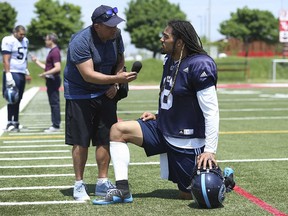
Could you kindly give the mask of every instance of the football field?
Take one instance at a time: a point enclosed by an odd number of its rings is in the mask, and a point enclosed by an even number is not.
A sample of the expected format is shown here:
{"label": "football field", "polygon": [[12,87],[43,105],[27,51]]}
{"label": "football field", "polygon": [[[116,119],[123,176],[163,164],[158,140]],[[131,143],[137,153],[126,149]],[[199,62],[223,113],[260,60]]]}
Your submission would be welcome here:
{"label": "football field", "polygon": [[[50,126],[50,109],[45,89],[41,88],[23,109],[20,115],[20,122],[23,127],[20,133],[3,133],[0,137],[0,215],[84,215],[167,215],[191,215],[236,216],[251,215],[255,216],[274,215],[288,215],[288,85],[247,85],[218,85],[218,95],[220,111],[220,132],[217,158],[219,165],[223,169],[228,166],[233,168],[235,172],[234,176],[237,185],[234,191],[226,194],[223,208],[207,210],[198,208],[192,200],[181,200],[177,198],[178,192],[176,184],[160,179],[160,168],[158,156],[147,158],[142,149],[133,145],[129,145],[131,157],[129,171],[129,180],[134,202],[130,204],[120,204],[105,206],[94,206],[91,201],[96,198],[94,194],[97,170],[94,154],[94,147],[89,148],[89,156],[85,172],[84,180],[87,184],[91,202],[75,202],[72,197],[74,180],[74,174],[71,155],[71,147],[66,145],[64,141],[64,120],[65,102],[62,95],[61,99],[62,123],[60,132],[46,134],[42,131]],[[158,89],[152,88],[131,87],[128,98],[121,100],[118,105],[118,117],[122,120],[131,120],[136,119],[145,111],[157,112]],[[109,178],[114,182],[113,168],[111,164],[109,171]]]}

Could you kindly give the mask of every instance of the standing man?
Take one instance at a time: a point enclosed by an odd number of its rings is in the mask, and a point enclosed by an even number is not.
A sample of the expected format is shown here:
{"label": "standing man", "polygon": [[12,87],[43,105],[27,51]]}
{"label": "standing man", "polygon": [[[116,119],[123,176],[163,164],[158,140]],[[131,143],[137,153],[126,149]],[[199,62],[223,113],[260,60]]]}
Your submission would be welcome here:
{"label": "standing man", "polygon": [[[87,160],[89,143],[92,139],[92,145],[96,147],[95,155],[98,168],[98,179],[95,190],[95,195],[105,195],[108,189],[116,187],[108,180],[108,169],[110,160],[109,147],[109,139],[110,127],[117,122],[115,96],[117,92],[117,83],[126,83],[134,80],[138,77],[136,72],[123,72],[124,62],[123,54],[124,50],[123,42],[121,37],[121,41],[120,52],[116,46],[117,25],[124,20],[117,16],[118,9],[109,6],[101,5],[95,9],[92,15],[92,25],[80,31],[72,36],[69,44],[67,56],[67,63],[64,72],[64,95],[66,100],[65,143],[73,146],[72,154],[75,177],[75,184],[73,192],[73,196],[75,200],[88,200],[91,198],[87,194],[83,180],[85,165]],[[117,57],[119,52],[123,55],[120,59]]]}
{"label": "standing man", "polygon": [[26,80],[26,75],[30,75],[27,69],[27,57],[29,41],[25,36],[26,32],[25,28],[21,25],[17,25],[13,31],[13,34],[9,36],[5,36],[2,40],[1,48],[3,57],[3,67],[4,71],[3,76],[3,83],[2,88],[3,96],[7,87],[17,87],[19,91],[19,100],[14,104],[7,104],[8,121],[6,131],[20,132],[19,125],[19,106],[24,92]]}
{"label": "standing man", "polygon": [[160,40],[162,44],[162,53],[167,54],[164,63],[164,68],[160,88],[159,106],[157,115],[146,112],[136,121],[118,122],[112,126],[110,134],[110,152],[113,163],[117,189],[110,189],[103,200],[94,200],[93,203],[98,205],[133,202],[133,198],[129,190],[128,178],[129,150],[127,142],[135,144],[143,148],[148,156],[159,154],[167,153],[168,172],[167,175],[169,180],[177,184],[182,199],[191,199],[191,192],[188,188],[191,183],[191,177],[193,169],[198,163],[198,169],[203,165],[204,170],[207,167],[212,168],[212,163],[217,164],[215,158],[218,140],[219,120],[219,114],[216,90],[217,76],[216,65],[212,58],[203,50],[201,41],[190,22],[185,21],[176,20],[169,22],[163,32],[163,36]]}
{"label": "standing man", "polygon": [[46,79],[46,83],[47,91],[51,112],[51,116],[52,126],[43,131],[47,133],[55,132],[59,131],[61,122],[60,107],[59,90],[61,83],[61,79],[60,75],[61,69],[61,56],[59,47],[57,45],[58,38],[55,33],[51,33],[46,35],[45,39],[45,43],[46,47],[50,49],[49,53],[46,59],[46,63],[45,64],[41,62],[34,56],[31,57],[33,62],[34,62],[45,71],[38,76]]}

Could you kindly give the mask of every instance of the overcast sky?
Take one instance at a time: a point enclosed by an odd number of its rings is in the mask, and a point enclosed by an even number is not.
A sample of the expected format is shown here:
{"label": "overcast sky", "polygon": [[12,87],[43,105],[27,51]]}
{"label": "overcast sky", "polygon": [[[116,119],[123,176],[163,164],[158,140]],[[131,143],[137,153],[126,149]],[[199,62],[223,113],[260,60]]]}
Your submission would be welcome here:
{"label": "overcast sky", "polygon": [[[238,8],[242,8],[246,6],[250,9],[268,10],[268,11],[272,12],[275,17],[279,17],[279,13],[281,9],[288,10],[288,0],[199,0],[168,0],[172,3],[179,4],[181,9],[187,16],[189,21],[191,21],[200,36],[204,35],[211,38],[212,42],[218,40],[224,37],[218,31],[221,22],[230,18],[230,13],[235,12]],[[95,8],[102,4],[114,7],[114,6],[118,7],[119,12],[119,16],[125,19],[124,8],[127,8],[129,0],[60,0],[61,3],[66,2],[81,6],[83,19],[85,27],[91,25],[91,20],[90,18]],[[8,2],[15,8],[18,13],[16,25],[20,24],[25,26],[29,24],[32,18],[35,17],[34,10],[34,5],[37,0],[5,0]],[[124,32],[125,23],[118,25],[122,30],[126,46],[126,51],[134,48],[130,44],[129,46],[130,40],[129,34]],[[0,0],[0,2],[5,2],[4,0]],[[210,22],[208,21],[210,16]]]}

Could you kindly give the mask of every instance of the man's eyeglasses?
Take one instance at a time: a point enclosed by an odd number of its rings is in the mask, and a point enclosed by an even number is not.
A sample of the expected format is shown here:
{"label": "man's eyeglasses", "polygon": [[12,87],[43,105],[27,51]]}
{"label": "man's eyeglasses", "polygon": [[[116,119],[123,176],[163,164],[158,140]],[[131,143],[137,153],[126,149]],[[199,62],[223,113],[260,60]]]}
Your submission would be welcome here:
{"label": "man's eyeglasses", "polygon": [[108,10],[103,14],[96,18],[96,19],[100,18],[108,20],[109,19],[115,14],[115,16],[118,12],[118,8],[116,7],[113,8]]}

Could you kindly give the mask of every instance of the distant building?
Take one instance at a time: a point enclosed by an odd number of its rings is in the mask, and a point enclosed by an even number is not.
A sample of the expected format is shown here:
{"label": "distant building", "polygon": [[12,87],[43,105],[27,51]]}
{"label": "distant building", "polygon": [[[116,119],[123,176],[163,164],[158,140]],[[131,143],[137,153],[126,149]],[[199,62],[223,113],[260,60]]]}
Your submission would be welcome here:
{"label": "distant building", "polygon": [[[249,49],[248,56],[251,57],[262,57],[283,56],[288,56],[288,52],[284,50],[287,50],[285,44],[281,43],[275,44],[268,44],[262,41],[256,41],[249,44]],[[225,39],[217,42],[221,42],[226,43],[224,44],[222,52],[227,54],[229,56],[245,56],[245,50],[244,43],[240,40],[235,38],[231,38],[229,39]]]}

